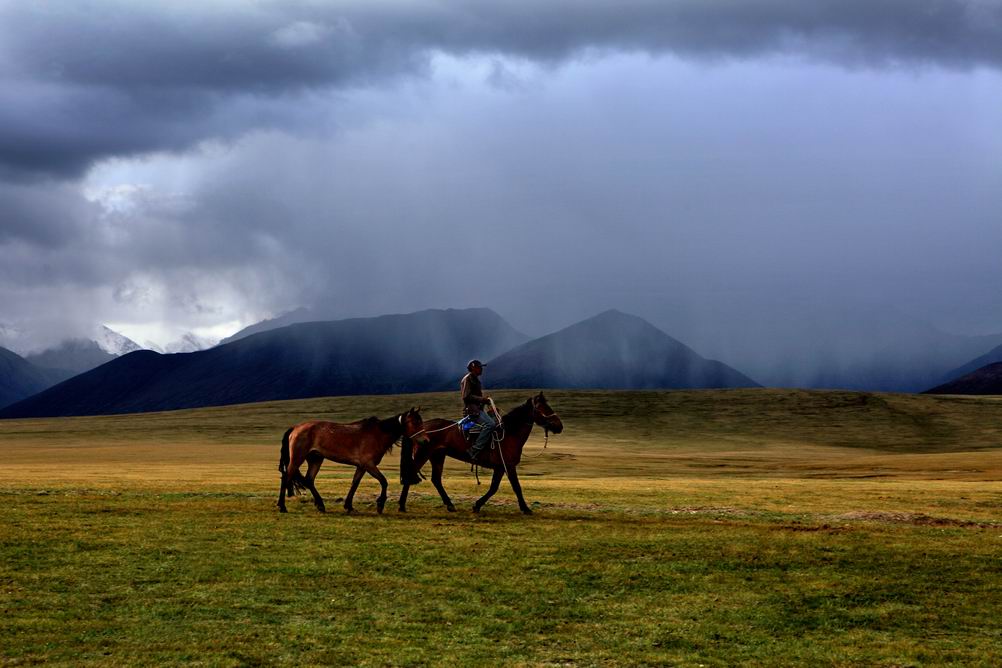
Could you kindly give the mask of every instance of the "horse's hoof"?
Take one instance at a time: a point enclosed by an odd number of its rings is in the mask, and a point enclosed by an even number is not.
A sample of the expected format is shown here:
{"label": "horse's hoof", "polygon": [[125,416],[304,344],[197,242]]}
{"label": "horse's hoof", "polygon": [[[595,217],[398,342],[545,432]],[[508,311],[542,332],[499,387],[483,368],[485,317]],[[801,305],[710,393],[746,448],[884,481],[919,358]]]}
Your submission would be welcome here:
{"label": "horse's hoof", "polygon": [[318,505],[317,507],[317,511],[321,513],[325,513],[327,511],[326,510],[325,506],[321,505]]}
{"label": "horse's hoof", "polygon": [[473,509],[472,509],[475,514],[479,514],[481,507],[478,505],[474,504]]}
{"label": "horse's hoof", "polygon": [[456,512],[456,509],[454,505],[450,503],[446,507],[448,512]]}
{"label": "horse's hoof", "polygon": [[351,515],[355,513],[356,512],[354,508],[345,508],[345,512],[347,515]]}
{"label": "horse's hoof", "polygon": [[407,512],[406,507],[402,506],[399,506],[398,508],[398,512],[402,513],[406,513]]}
{"label": "horse's hoof", "polygon": [[279,509],[280,513],[286,513],[288,512],[285,506],[279,506]]}
{"label": "horse's hoof", "polygon": [[521,509],[522,513],[526,515],[531,515],[534,513],[533,512],[530,508],[526,507]]}
{"label": "horse's hoof", "polygon": [[384,507],[382,506],[377,506],[377,514],[383,514],[384,510]]}

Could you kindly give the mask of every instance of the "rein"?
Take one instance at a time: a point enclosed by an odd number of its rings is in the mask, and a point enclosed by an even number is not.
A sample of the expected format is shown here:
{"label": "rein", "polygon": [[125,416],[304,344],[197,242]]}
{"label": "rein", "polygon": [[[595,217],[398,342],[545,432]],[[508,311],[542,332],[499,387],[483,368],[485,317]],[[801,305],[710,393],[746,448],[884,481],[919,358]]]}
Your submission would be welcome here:
{"label": "rein", "polygon": [[463,421],[461,419],[460,421],[452,422],[444,427],[437,429],[433,430],[429,430],[423,429],[416,432],[409,438],[422,434],[429,434],[444,431],[452,427],[457,426]]}

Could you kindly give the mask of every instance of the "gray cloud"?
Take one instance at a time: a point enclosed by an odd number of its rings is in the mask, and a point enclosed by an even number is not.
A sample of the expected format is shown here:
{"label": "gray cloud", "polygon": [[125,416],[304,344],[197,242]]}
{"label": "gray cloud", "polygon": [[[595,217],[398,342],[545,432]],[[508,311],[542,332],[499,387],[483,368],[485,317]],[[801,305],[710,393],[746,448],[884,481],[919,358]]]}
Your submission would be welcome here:
{"label": "gray cloud", "polygon": [[[294,128],[308,122],[291,110],[306,90],[364,87],[396,77],[427,72],[432,54],[492,54],[553,64],[589,54],[628,51],[718,60],[785,54],[853,66],[928,65],[964,68],[1002,65],[1002,4],[994,0],[823,0],[754,0],[727,2],[635,0],[631,2],[584,1],[460,3],[303,3],[175,2],[159,4],[107,0],[103,2],[3,3],[0,9],[0,162],[9,178],[46,174],[75,178],[99,159],[168,150],[185,150],[203,140],[232,138],[254,127]],[[281,111],[246,102],[282,99]]]}
{"label": "gray cloud", "polygon": [[[706,354],[739,364],[761,352],[761,369],[790,359],[775,334],[800,329],[808,342],[858,314],[893,309],[960,330],[1001,328],[997,250],[1002,244],[1000,93],[1000,2],[572,2],[552,3],[307,3],[178,3],[0,3],[0,322],[33,330],[39,345],[94,322],[173,323],[186,329],[250,321],[307,303],[344,317],[445,306],[492,306],[529,333],[538,335],[611,306],[644,315]],[[834,335],[831,349],[854,348],[849,336]]]}

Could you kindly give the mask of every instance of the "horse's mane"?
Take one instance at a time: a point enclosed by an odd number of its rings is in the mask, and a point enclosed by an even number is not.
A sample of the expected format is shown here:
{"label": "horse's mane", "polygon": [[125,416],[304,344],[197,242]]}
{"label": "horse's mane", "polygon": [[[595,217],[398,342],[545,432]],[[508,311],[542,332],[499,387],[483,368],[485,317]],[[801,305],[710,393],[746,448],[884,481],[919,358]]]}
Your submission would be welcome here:
{"label": "horse's mane", "polygon": [[369,420],[377,421],[380,429],[386,433],[390,433],[403,430],[400,424],[401,415],[397,414],[385,419],[381,420],[375,417],[369,418]]}
{"label": "horse's mane", "polygon": [[386,452],[392,451],[394,445],[405,437],[404,433],[404,429],[400,421],[401,414],[397,414],[385,419],[381,420],[375,417],[368,418],[371,421],[375,421],[382,432],[389,434],[398,433],[397,437],[391,441],[387,447]]}
{"label": "horse's mane", "polygon": [[513,419],[517,418],[522,419],[521,417],[516,414],[531,410],[531,399],[529,399],[509,411],[502,416],[502,424],[508,426]]}

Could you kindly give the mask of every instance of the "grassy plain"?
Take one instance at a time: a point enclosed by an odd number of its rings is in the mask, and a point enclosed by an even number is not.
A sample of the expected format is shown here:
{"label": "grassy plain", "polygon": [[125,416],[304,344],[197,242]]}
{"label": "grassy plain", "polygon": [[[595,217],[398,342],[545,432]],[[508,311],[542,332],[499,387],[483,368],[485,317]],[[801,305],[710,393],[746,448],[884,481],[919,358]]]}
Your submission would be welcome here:
{"label": "grassy plain", "polygon": [[[408,514],[375,515],[376,484],[367,478],[356,497],[356,517],[336,512],[351,472],[328,462],[317,483],[332,512],[320,516],[309,503],[293,503],[287,516],[276,513],[278,442],[287,425],[309,418],[348,420],[423,405],[425,417],[454,415],[455,396],[344,397],[141,415],[0,422],[0,662],[5,664],[382,665],[1000,665],[1002,659],[1002,402],[998,399],[780,390],[684,392],[547,392],[567,429],[542,449],[542,433],[533,433],[520,471],[535,516],[521,517],[507,484],[478,517],[468,507],[484,489],[460,463],[448,464],[445,483],[461,511],[447,514],[428,483],[413,491]],[[500,404],[512,406],[529,392],[495,392]],[[395,451],[382,467],[394,479]]]}

